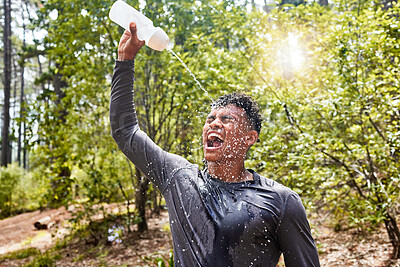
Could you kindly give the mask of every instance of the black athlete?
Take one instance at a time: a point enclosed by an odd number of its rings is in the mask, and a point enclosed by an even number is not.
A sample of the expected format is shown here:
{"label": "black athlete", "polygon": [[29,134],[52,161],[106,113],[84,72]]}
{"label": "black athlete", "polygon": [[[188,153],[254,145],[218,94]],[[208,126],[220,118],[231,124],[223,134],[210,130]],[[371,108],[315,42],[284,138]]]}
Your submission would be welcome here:
{"label": "black athlete", "polygon": [[110,116],[113,137],[122,151],[159,189],[167,202],[174,247],[175,266],[206,266],[215,267],[236,266],[240,267],[255,266],[276,266],[280,256],[283,252],[286,266],[319,266],[318,252],[312,237],[304,208],[298,195],[288,188],[245,168],[244,163],[246,152],[257,141],[261,126],[261,120],[257,106],[248,96],[240,94],[231,94],[223,96],[214,103],[203,127],[203,140],[204,156],[207,163],[207,170],[200,170],[198,165],[192,164],[182,157],[164,151],[159,147],[139,128],[133,100],[134,58],[145,42],[137,40],[136,27],[132,22],[130,32],[126,31],[121,38],[118,50],[118,56],[112,81]]}

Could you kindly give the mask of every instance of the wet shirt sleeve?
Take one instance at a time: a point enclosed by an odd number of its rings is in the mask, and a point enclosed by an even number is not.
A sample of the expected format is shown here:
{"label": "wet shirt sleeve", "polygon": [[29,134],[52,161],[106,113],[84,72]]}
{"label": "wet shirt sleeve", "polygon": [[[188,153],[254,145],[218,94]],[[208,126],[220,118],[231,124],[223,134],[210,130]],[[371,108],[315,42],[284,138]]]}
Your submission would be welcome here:
{"label": "wet shirt sleeve", "polygon": [[121,150],[135,165],[139,170],[155,184],[162,192],[164,191],[171,173],[179,166],[187,164],[186,160],[179,156],[168,153],[155,144],[139,127],[138,120],[135,109],[133,88],[134,80],[134,61],[117,61],[114,70],[111,86],[110,117],[110,121],[112,136]]}
{"label": "wet shirt sleeve", "polygon": [[284,256],[285,265],[288,267],[301,267],[320,266],[317,249],[311,234],[311,230],[309,225],[304,207],[298,195],[294,193],[292,193],[286,196],[286,203],[277,232],[280,247]]}

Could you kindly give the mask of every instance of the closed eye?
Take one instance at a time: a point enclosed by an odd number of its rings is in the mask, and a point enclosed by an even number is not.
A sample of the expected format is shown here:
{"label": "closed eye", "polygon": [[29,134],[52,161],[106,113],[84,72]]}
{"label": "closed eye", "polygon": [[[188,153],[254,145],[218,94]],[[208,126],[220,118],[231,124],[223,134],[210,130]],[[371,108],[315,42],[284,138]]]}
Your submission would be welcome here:
{"label": "closed eye", "polygon": [[[234,122],[235,118],[233,116],[227,115],[221,115],[223,116],[219,116],[219,118],[221,121],[221,122],[225,124]],[[209,124],[213,122],[216,118],[215,116],[211,115],[207,117],[206,122],[207,123]]]}
{"label": "closed eye", "polygon": [[207,117],[206,122],[206,123],[210,123],[215,120],[215,116],[210,115],[210,116]]}
{"label": "closed eye", "polygon": [[235,118],[229,115],[225,115],[220,117],[222,122],[222,123],[226,124],[224,123],[230,123],[234,121],[235,119]]}

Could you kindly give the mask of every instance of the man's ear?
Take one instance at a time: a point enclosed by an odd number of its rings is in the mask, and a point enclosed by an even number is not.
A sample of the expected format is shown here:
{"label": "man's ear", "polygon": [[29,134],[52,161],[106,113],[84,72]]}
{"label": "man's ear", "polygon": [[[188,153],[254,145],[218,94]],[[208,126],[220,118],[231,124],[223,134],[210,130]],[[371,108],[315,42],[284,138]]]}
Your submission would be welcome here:
{"label": "man's ear", "polygon": [[246,135],[245,140],[247,144],[249,147],[253,145],[253,144],[257,142],[258,138],[258,134],[257,131],[253,130],[250,130]]}

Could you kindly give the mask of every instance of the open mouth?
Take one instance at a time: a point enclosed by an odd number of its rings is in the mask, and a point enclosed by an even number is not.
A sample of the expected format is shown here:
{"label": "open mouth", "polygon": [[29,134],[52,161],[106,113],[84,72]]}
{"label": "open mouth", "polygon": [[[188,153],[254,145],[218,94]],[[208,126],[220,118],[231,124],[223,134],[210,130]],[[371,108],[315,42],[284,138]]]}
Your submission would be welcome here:
{"label": "open mouth", "polygon": [[207,148],[218,148],[222,146],[223,142],[224,142],[220,136],[214,133],[212,133],[208,135],[207,142]]}

